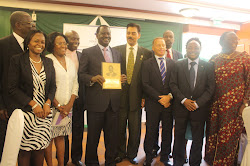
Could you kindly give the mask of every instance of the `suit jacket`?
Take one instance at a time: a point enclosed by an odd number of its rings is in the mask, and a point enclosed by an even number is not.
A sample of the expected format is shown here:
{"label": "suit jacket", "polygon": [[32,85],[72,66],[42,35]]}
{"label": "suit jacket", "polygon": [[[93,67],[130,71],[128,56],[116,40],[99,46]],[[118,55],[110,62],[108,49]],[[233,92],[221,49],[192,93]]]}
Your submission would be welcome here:
{"label": "suit jacket", "polygon": [[[213,68],[212,64],[202,60],[199,60],[197,74],[195,87],[193,91],[191,90],[190,85],[190,81],[188,65],[188,60],[187,58],[182,60],[175,63],[175,67],[174,71],[171,76],[170,86],[174,97],[174,116],[179,117],[184,117],[189,115],[189,113],[191,114],[192,118],[193,119],[202,120],[206,120],[208,116],[210,101],[213,95],[215,87],[214,69]],[[195,100],[199,107],[196,111],[192,112],[189,112],[186,108],[181,102],[184,98]]]}
{"label": "suit jacket", "polygon": [[[102,75],[102,62],[105,62],[105,60],[101,50],[98,45],[95,45],[95,46],[85,49],[82,52],[82,56],[80,60],[79,71],[79,78],[82,84],[83,83],[86,87],[86,101],[85,99],[86,108],[88,111],[99,112],[105,112],[105,111],[108,107],[111,101],[111,106],[113,111],[119,111],[120,103],[120,94],[121,90],[112,90],[102,89],[102,86],[96,82],[91,86],[90,87],[90,82],[92,77],[98,75]],[[116,50],[115,49],[111,49],[114,63],[120,63],[121,61],[121,57],[120,53]]]}
{"label": "suit jacket", "polygon": [[173,60],[176,61],[178,61],[178,59],[182,59],[183,57],[183,55],[179,52],[175,50],[172,49]]}
{"label": "suit jacket", "polygon": [[[143,90],[142,92],[141,70],[141,66],[142,62],[152,57],[152,52],[149,50],[140,46],[138,46],[138,47],[135,64],[134,67],[132,78],[130,86],[127,83],[123,84],[121,99],[121,109],[125,107],[128,103],[126,103],[126,96],[129,92],[129,111],[137,111],[141,109],[141,103]],[[121,45],[114,48],[116,49],[121,53],[122,57],[121,68],[122,74],[128,75],[126,73],[126,45]]]}
{"label": "suit jacket", "polygon": [[[27,52],[20,54],[16,55],[11,58],[9,70],[8,85],[8,90],[10,98],[10,108],[13,110],[17,108],[19,108],[23,110],[24,111],[31,111],[31,106],[27,105],[33,98],[33,81],[32,70],[30,64],[29,56],[28,52]],[[43,62],[44,68],[46,75],[45,96],[45,101],[49,99],[53,102],[56,90],[55,76],[55,72],[52,60],[43,56],[41,56]]]}
{"label": "suit jacket", "polygon": [[169,84],[170,78],[172,71],[174,68],[174,61],[170,59],[166,58],[166,62],[167,70],[166,76],[165,83],[163,84],[161,75],[158,64],[155,57],[154,56],[142,63],[142,78],[143,90],[146,95],[145,96],[146,101],[145,102],[145,106],[147,111],[163,111],[167,109],[158,102],[159,98],[160,100],[159,96],[163,95],[167,95],[171,92]]}
{"label": "suit jacket", "polygon": [[0,39],[0,109],[7,109],[8,111],[8,115],[10,116],[12,112],[12,111],[9,106],[8,89],[8,77],[9,65],[11,57],[14,55],[22,53],[23,51],[20,46],[15,37],[12,34],[8,36]]}

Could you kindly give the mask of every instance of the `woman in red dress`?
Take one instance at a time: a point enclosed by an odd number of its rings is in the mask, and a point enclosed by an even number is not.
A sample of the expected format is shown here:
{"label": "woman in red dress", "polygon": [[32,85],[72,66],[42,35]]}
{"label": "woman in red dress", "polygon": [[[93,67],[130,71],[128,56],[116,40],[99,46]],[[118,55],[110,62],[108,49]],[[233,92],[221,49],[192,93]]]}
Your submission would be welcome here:
{"label": "woman in red dress", "polygon": [[250,56],[245,52],[240,52],[236,51],[238,43],[238,39],[237,35],[233,32],[226,32],[222,34],[220,40],[220,44],[222,47],[222,52],[212,57],[210,61],[214,64],[215,70],[216,88],[210,115],[208,122],[207,129],[207,138],[205,156],[205,160],[209,165],[218,166],[225,165],[229,166],[233,166],[237,164],[238,150],[238,144],[243,128],[243,121],[241,115],[246,103],[250,96]]}

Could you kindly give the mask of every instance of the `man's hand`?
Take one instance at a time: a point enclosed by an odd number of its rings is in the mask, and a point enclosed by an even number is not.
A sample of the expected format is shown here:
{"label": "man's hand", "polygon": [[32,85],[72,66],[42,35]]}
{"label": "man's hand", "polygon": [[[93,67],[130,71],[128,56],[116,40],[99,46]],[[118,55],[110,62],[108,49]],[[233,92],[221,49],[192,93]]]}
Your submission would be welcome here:
{"label": "man's hand", "polygon": [[0,111],[0,119],[3,120],[7,121],[7,120],[9,117],[7,111],[8,110],[3,110],[5,109],[1,110]]}
{"label": "man's hand", "polygon": [[190,111],[195,111],[196,109],[195,101],[188,99],[186,99],[184,103],[183,103],[186,108]]}
{"label": "man's hand", "polygon": [[169,95],[163,95],[158,97],[162,98],[161,99],[157,101],[166,108],[170,106],[170,102],[171,98]]}
{"label": "man's hand", "polygon": [[93,77],[92,76],[91,80],[93,83],[98,82],[102,87],[102,85],[105,81],[104,77],[100,75],[97,75]]}
{"label": "man's hand", "polygon": [[127,79],[127,76],[124,74],[122,74],[121,77],[121,83],[126,83]]}
{"label": "man's hand", "polygon": [[141,109],[145,107],[145,99],[142,99],[141,104]]}

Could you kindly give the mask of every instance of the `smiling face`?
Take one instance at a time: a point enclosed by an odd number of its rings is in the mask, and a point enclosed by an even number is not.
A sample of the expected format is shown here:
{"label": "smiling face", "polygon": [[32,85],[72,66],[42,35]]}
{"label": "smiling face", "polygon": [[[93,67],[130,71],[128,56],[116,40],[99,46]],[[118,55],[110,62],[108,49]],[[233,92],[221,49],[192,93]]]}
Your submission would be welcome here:
{"label": "smiling face", "polygon": [[66,52],[67,47],[67,43],[64,37],[62,36],[58,36],[55,38],[54,45],[54,49],[53,54],[59,56],[64,56]]}
{"label": "smiling face", "polygon": [[192,60],[194,60],[198,58],[201,50],[201,46],[200,45],[197,41],[193,40],[191,41],[187,44],[186,49],[187,57]]}
{"label": "smiling face", "polygon": [[109,44],[111,40],[111,32],[109,27],[102,26],[99,31],[96,35],[97,39],[98,39],[98,43],[104,47],[107,47]]}
{"label": "smiling face", "polygon": [[152,50],[154,51],[155,55],[160,56],[160,57],[164,56],[166,51],[166,47],[165,42],[163,38],[157,38],[159,39],[155,39],[153,43]]}
{"label": "smiling face", "polygon": [[45,38],[43,34],[41,33],[36,33],[31,39],[28,45],[29,50],[30,54],[40,55],[43,51],[45,48]]}
{"label": "smiling face", "polygon": [[128,27],[127,29],[127,33],[126,35],[127,39],[127,43],[131,46],[132,46],[136,45],[138,40],[141,36],[141,35],[138,31],[137,27]]}
{"label": "smiling face", "polygon": [[80,43],[80,38],[77,32],[73,31],[68,35],[66,35],[68,39],[69,42],[68,49],[72,51],[78,50],[77,49]]}

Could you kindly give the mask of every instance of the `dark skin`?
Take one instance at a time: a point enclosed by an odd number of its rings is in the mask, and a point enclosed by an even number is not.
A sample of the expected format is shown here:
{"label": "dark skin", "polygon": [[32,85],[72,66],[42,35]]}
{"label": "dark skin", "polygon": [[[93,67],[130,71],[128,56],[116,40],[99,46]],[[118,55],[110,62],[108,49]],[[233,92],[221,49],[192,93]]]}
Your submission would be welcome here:
{"label": "dark skin", "polygon": [[[22,18],[21,20],[16,21],[15,26],[13,30],[16,33],[23,38],[25,38],[30,30],[32,30],[36,29],[36,27],[34,23],[33,24],[31,16],[27,13],[25,14],[21,14]],[[0,119],[5,121],[9,118],[8,114],[7,109],[3,108],[4,109],[0,109]]]}
{"label": "dark skin", "polygon": [[[237,46],[238,44],[238,40],[239,40],[237,35],[233,32],[231,32],[227,34],[222,42],[220,43],[222,47],[222,51],[221,53],[229,55],[231,54],[232,56],[237,55],[241,52],[236,51]],[[244,109],[246,106],[244,105],[250,101],[244,99],[241,106],[240,105],[239,111],[239,115],[241,116]]]}
{"label": "dark skin", "polygon": [[[98,39],[98,43],[104,47],[107,47],[109,44],[111,40],[111,32],[109,27],[101,27],[99,31],[96,35],[97,39]],[[105,81],[105,78],[104,77],[100,75],[97,75],[91,78],[91,82],[95,83],[96,82],[100,84],[102,86]],[[121,83],[125,83],[127,79],[126,75],[122,74],[121,77]]]}
{"label": "dark skin", "polygon": [[[193,61],[197,59],[198,58],[200,53],[201,47],[199,43],[196,41],[194,40],[188,43],[186,48],[187,56],[189,59]],[[195,111],[197,109],[195,103],[197,102],[195,101],[190,99],[186,99],[184,103],[183,103],[186,108],[190,111]]]}

